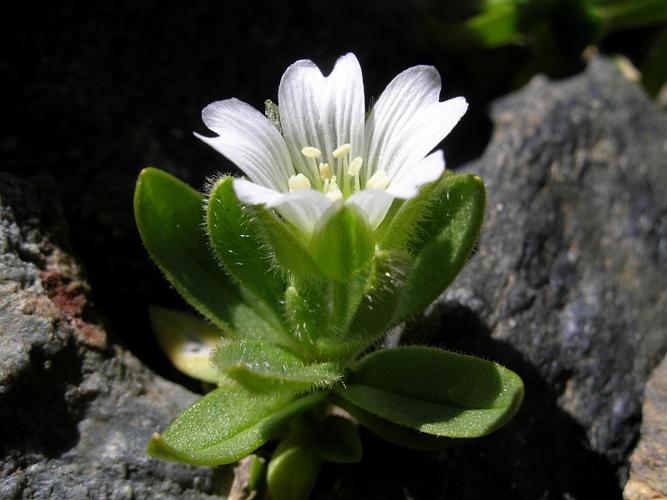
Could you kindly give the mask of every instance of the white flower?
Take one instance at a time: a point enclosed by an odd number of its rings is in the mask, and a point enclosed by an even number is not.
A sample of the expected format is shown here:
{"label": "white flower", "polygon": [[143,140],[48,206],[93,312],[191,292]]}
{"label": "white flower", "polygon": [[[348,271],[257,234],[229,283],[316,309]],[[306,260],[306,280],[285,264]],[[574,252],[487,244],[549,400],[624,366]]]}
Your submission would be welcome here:
{"label": "white flower", "polygon": [[238,198],[246,204],[261,204],[275,209],[307,236],[311,234],[319,217],[338,199],[357,205],[366,215],[373,228],[379,226],[394,198],[408,199],[414,196],[422,184],[436,180],[444,172],[445,163],[442,151],[430,152],[453,128],[467,109],[467,102],[461,96],[440,103],[441,80],[438,72],[433,66],[416,66],[403,71],[390,82],[365,119],[365,101],[361,67],[352,53],[339,57],[329,77],[324,77],[313,61],[301,60],[291,65],[282,76],[278,93],[278,104],[282,132],[260,112],[236,98],[211,103],[201,112],[205,125],[219,136],[210,138],[195,134],[238,166],[250,180],[234,179],[234,188]]}

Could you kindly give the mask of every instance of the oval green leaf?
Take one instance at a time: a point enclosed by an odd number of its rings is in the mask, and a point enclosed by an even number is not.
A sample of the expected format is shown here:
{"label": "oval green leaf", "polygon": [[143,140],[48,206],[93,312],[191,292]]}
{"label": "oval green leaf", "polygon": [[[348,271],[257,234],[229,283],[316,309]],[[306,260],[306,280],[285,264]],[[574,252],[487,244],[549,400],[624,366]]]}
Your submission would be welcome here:
{"label": "oval green leaf", "polygon": [[259,394],[250,392],[234,383],[228,382],[209,393],[192,405],[171,423],[163,434],[154,434],[149,441],[147,447],[147,453],[155,458],[197,465],[217,465],[233,463],[248,455],[274,436],[281,430],[288,419],[306,410],[326,398],[326,393],[314,393],[301,397],[285,392]]}
{"label": "oval green leaf", "polygon": [[266,308],[270,309],[276,317],[280,318],[282,314],[280,305],[285,285],[275,266],[270,248],[260,232],[260,228],[250,208],[240,203],[235,194],[232,177],[222,177],[212,188],[207,202],[206,221],[209,237],[213,248],[218,258],[233,278],[239,282],[262,302]]}
{"label": "oval green leaf", "polygon": [[362,425],[377,436],[386,441],[399,446],[419,451],[440,451],[467,441],[469,439],[461,438],[454,438],[442,437],[429,434],[404,426],[393,423],[379,417],[342,398],[337,397],[334,402],[339,406],[344,409]]}
{"label": "oval green leaf", "polygon": [[[394,318],[396,321],[419,313],[441,294],[462,269],[475,246],[479,236],[485,209],[485,191],[483,183],[479,177],[471,175],[450,175],[443,177],[432,192],[428,205],[423,213],[419,212],[419,230],[407,244],[409,250],[414,256],[413,266],[409,274]],[[408,202],[396,215],[397,228],[405,226],[405,221],[401,222],[403,208],[409,221],[413,219]]]}
{"label": "oval green leaf", "polygon": [[217,326],[231,335],[257,336],[272,338],[276,331],[246,303],[244,299],[244,291],[232,283],[214,258],[208,244],[206,236],[201,227],[203,220],[203,199],[199,193],[166,172],[153,168],[145,168],[138,178],[134,200],[135,218],[143,243],[151,256],[168,280],[188,303]]}
{"label": "oval green leaf", "polygon": [[297,440],[293,441],[288,438],[282,441],[275,450],[268,465],[267,476],[268,490],[273,500],[305,500],[309,498],[314,486],[322,464],[321,460],[310,446]]}
{"label": "oval green leaf", "polygon": [[341,397],[366,411],[391,422],[437,436],[456,438],[470,438],[489,434],[506,423],[516,412],[523,398],[523,383],[515,373],[495,363],[477,358],[428,347],[411,346],[378,351],[363,358],[353,369],[353,374],[346,387],[336,390]]}

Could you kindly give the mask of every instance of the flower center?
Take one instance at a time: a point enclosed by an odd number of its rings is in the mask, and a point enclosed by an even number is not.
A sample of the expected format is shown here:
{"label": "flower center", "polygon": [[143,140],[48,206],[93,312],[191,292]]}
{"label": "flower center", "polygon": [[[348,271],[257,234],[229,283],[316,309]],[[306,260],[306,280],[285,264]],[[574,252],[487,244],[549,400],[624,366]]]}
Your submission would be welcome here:
{"label": "flower center", "polygon": [[[349,156],[352,148],[350,144],[346,143],[333,150],[331,154],[335,161],[333,166],[328,163],[319,162],[322,156],[321,150],[311,146],[302,147],[301,153],[307,158],[308,176],[302,172],[291,176],[288,181],[289,191],[313,188],[310,179],[314,179],[314,188],[322,192],[333,201],[350,196],[354,192],[362,190],[360,176],[364,161],[361,156],[357,156],[350,161]],[[366,181],[365,189],[385,189],[388,185],[390,180],[383,170],[378,170]]]}

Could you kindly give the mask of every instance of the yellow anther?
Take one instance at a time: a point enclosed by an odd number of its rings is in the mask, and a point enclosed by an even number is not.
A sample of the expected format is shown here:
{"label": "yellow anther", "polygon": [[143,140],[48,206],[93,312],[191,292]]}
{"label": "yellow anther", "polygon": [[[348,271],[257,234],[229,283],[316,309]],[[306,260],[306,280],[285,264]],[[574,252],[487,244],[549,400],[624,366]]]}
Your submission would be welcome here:
{"label": "yellow anther", "polygon": [[317,159],[321,157],[321,151],[318,149],[314,147],[307,146],[302,148],[301,152],[305,157],[313,159]]}
{"label": "yellow anther", "polygon": [[350,163],[348,167],[347,174],[353,177],[354,177],[358,176],[360,171],[363,164],[363,160],[360,156],[356,156]]}
{"label": "yellow anther", "polygon": [[387,175],[384,170],[378,170],[370,177],[366,183],[366,189],[385,189],[389,185],[390,181],[389,177]]}
{"label": "yellow anther", "polygon": [[332,176],[332,171],[330,165],[327,163],[320,163],[319,166],[319,172],[322,179],[327,180],[325,179],[330,179]]}
{"label": "yellow anther", "polygon": [[349,154],[352,148],[350,144],[346,143],[336,148],[332,153],[333,157],[337,159],[338,159],[345,156],[345,155]]}
{"label": "yellow anther", "polygon": [[311,185],[309,180],[304,174],[300,173],[299,174],[291,176],[288,181],[289,192],[300,190],[309,189]]}
{"label": "yellow anther", "polygon": [[342,198],[343,194],[337,184],[336,180],[336,176],[332,176],[330,180],[326,184],[325,194],[330,200],[335,201]]}

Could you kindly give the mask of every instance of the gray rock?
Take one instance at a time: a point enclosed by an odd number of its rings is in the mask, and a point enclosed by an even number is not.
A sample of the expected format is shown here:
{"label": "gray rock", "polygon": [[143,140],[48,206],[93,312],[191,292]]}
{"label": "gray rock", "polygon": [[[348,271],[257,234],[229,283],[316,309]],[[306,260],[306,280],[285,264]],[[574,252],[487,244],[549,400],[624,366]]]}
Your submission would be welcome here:
{"label": "gray rock", "polygon": [[144,446],[151,433],[162,428],[197,396],[153,374],[133,356],[108,340],[104,328],[95,318],[89,305],[89,289],[76,262],[63,248],[66,227],[57,201],[47,196],[50,186],[41,179],[39,188],[3,173],[0,177],[0,354],[0,499],[77,499],[82,498],[137,499],[216,498],[230,479],[227,470],[190,467],[153,460],[146,456]]}
{"label": "gray rock", "polygon": [[624,489],[624,499],[629,500],[662,499],[667,498],[667,357],[665,357],[652,374],[646,386],[644,403],[642,409],[642,420],[640,441],[630,457],[630,477]]}

